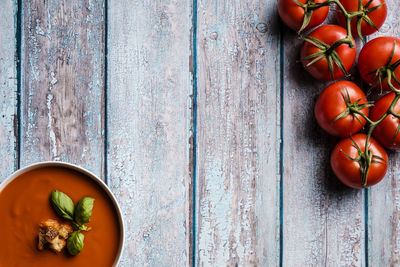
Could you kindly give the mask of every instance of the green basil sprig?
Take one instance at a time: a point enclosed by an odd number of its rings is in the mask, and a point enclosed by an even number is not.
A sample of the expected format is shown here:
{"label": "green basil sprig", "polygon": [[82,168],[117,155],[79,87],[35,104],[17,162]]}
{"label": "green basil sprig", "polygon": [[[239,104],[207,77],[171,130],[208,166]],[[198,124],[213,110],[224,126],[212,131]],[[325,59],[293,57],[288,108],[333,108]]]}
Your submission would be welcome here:
{"label": "green basil sprig", "polygon": [[81,198],[75,207],[70,197],[64,193],[56,190],[51,193],[50,199],[51,205],[58,215],[63,218],[72,221],[75,231],[71,233],[67,240],[67,249],[70,254],[74,256],[80,253],[83,247],[84,243],[84,236],[80,231],[88,231],[92,229],[83,224],[90,222],[91,217],[94,203],[94,198],[90,197],[85,197]]}
{"label": "green basil sprig", "polygon": [[84,235],[79,231],[74,231],[69,237],[67,240],[67,248],[69,253],[74,256],[80,253],[84,245]]}

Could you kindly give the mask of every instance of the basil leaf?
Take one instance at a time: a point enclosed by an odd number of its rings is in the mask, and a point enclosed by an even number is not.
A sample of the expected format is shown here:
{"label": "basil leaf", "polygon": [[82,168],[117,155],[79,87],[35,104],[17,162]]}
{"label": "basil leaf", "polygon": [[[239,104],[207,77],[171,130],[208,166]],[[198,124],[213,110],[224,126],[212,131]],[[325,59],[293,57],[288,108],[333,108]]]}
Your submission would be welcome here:
{"label": "basil leaf", "polygon": [[70,197],[69,197],[65,194],[62,192],[58,191],[54,191],[51,193],[50,200],[53,208],[59,216],[60,216],[65,219],[69,220],[73,220],[74,216],[74,206],[73,202]]}
{"label": "basil leaf", "polygon": [[80,224],[88,223],[92,214],[92,211],[94,202],[94,198],[88,197],[83,197],[78,203],[76,207],[75,214],[75,221]]}
{"label": "basil leaf", "polygon": [[74,256],[80,253],[84,245],[84,235],[78,231],[74,231],[69,237],[67,240],[67,249],[69,253],[70,254]]}

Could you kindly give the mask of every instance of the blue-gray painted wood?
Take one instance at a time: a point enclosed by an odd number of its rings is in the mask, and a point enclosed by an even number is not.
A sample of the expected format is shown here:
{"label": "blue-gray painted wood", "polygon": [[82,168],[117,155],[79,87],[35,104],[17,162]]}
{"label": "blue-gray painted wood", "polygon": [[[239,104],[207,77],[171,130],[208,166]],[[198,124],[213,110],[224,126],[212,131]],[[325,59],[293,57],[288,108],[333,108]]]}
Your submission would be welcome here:
{"label": "blue-gray painted wood", "polygon": [[192,102],[192,63],[191,59],[192,7],[190,1],[141,1],[129,1],[109,0],[108,5],[108,118],[108,175],[109,185],[121,203],[127,229],[126,235],[127,245],[120,266],[189,266],[191,259],[191,178]]}
{"label": "blue-gray painted wood", "polygon": [[[395,152],[389,152],[389,168],[388,173],[384,179],[377,185],[369,189],[368,222],[369,232],[368,230],[369,260],[370,266],[400,266],[400,183],[399,179],[400,175],[400,154]],[[399,8],[398,1],[394,0],[387,0],[388,12],[388,17],[380,32],[371,36],[367,39],[372,39],[378,36],[391,36],[400,37],[400,17],[398,16]]]}
{"label": "blue-gray painted wood", "polygon": [[[283,82],[284,86],[283,135],[284,148],[283,153],[283,245],[282,258],[283,266],[365,266],[364,217],[364,191],[350,189],[340,183],[333,173],[330,166],[330,153],[339,139],[330,136],[319,127],[314,117],[314,107],[316,99],[325,86],[329,84],[313,79],[304,69],[298,60],[303,42],[296,33],[285,27],[283,33],[284,58],[283,65],[284,69]],[[357,77],[355,68],[351,80]],[[355,44],[360,47],[360,41]],[[331,18],[327,21],[336,21]]]}
{"label": "blue-gray painted wood", "polygon": [[198,19],[197,41],[198,59],[198,81],[197,176],[196,265],[201,266],[277,266],[279,262],[279,174],[280,102],[279,27],[275,1],[232,1],[198,0]]}
{"label": "blue-gray painted wood", "polygon": [[22,31],[21,64],[22,68],[21,79],[21,98],[22,104],[21,115],[22,129],[21,166],[34,162],[46,160],[60,160],[78,164],[103,177],[104,153],[104,136],[103,125],[104,97],[103,93],[104,81],[104,4],[102,0],[68,1],[37,1],[22,1]]}
{"label": "blue-gray painted wood", "polygon": [[1,38],[0,47],[0,137],[0,182],[14,171],[17,165],[17,120],[17,86],[16,51],[16,31],[17,7],[14,0],[5,0],[1,2],[0,15],[0,34]]}

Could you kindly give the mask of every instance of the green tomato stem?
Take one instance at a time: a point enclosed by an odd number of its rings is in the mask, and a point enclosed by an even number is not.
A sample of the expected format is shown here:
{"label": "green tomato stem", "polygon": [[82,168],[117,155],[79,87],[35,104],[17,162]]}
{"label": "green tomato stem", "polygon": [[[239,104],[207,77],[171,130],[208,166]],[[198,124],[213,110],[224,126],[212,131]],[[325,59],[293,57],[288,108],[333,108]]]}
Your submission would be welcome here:
{"label": "green tomato stem", "polygon": [[[365,152],[368,159],[371,159],[371,161],[368,160],[367,165],[367,173],[372,161],[372,153],[369,149],[370,139],[374,129],[389,115],[395,115],[396,117],[400,116],[394,112],[394,108],[400,98],[400,91],[395,88],[392,84],[391,82],[392,78],[392,71],[389,67],[386,71],[387,75],[387,81],[390,88],[396,95],[388,109],[377,121],[373,121],[369,119],[367,120],[369,124],[369,127],[365,144]],[[363,181],[362,185],[365,186],[367,185],[367,174],[365,177],[365,181]]]}

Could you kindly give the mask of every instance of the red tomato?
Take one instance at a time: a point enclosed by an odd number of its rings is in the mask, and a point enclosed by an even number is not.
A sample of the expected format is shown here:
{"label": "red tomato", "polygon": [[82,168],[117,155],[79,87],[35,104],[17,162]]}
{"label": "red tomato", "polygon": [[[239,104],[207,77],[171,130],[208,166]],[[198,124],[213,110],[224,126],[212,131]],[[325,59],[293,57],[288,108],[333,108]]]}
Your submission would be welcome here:
{"label": "red tomato", "polygon": [[[305,41],[302,48],[301,53],[301,58],[303,65],[308,72],[317,79],[329,81],[333,79],[329,68],[327,56],[322,58],[312,64],[307,66],[313,59],[305,59],[307,56],[323,51],[312,43]],[[335,25],[323,25],[314,30],[309,36],[313,37],[319,40],[328,45],[332,45],[338,40],[345,38],[347,34],[345,29],[339,26]],[[347,72],[351,68],[354,63],[356,56],[356,47],[350,48],[349,44],[343,44],[335,49],[344,66]],[[342,77],[345,75],[335,63],[333,66],[334,80]]]}
{"label": "red tomato", "polygon": [[[335,136],[346,137],[360,131],[367,121],[359,114],[354,115],[350,110],[350,106],[359,107],[366,103],[367,99],[363,91],[354,83],[347,81],[340,81],[330,85],[323,90],[316,103],[314,111],[318,124],[326,131],[330,134]],[[369,107],[365,107],[359,110],[368,117],[369,114]],[[349,114],[337,120],[335,120],[339,115],[348,112]],[[358,101],[358,104],[354,103]]]}
{"label": "red tomato", "polygon": [[[360,163],[352,159],[357,158],[360,154],[357,148],[349,137],[338,142],[331,155],[331,165],[334,172],[338,179],[346,185],[353,188],[363,188],[362,183],[361,167]],[[384,148],[375,140],[371,136],[369,146],[369,151],[371,151],[373,156],[373,160],[378,162],[372,162],[369,168],[367,176],[367,183],[365,187],[371,186],[381,181],[387,172],[388,156]],[[355,134],[352,138],[362,152],[365,151],[366,134]]]}
{"label": "red tomato", "polygon": [[[387,8],[385,0],[374,0],[366,7],[370,0],[362,0],[362,9],[366,11],[368,17],[378,29],[382,26],[386,18],[387,14]],[[346,10],[346,11],[351,12],[359,11],[359,0],[340,0],[341,3]],[[366,19],[362,19],[361,24],[361,34],[364,36],[369,35],[378,31],[364,20]],[[346,28],[346,21],[344,16],[340,11],[340,7],[336,6],[337,11],[336,16],[339,24]],[[351,26],[353,35],[358,35],[357,31],[357,27],[358,17],[354,17],[351,22]],[[380,5],[383,5],[378,8],[369,13],[368,13],[367,9],[373,8]]]}
{"label": "red tomato", "polygon": [[[381,81],[375,88],[387,91],[391,89],[390,88],[387,83],[386,73],[381,71],[381,77],[379,80],[378,70],[380,69],[384,70],[384,68],[388,63],[394,47],[394,52],[390,65],[394,63],[400,59],[400,39],[393,37],[379,37],[368,42],[362,49],[359,55],[358,64],[358,68],[363,80],[371,86]],[[395,74],[396,78],[400,79],[400,68],[398,67],[392,72]],[[398,84],[392,77],[392,84],[398,89],[400,88],[400,84]],[[395,48],[394,43],[396,43]]]}
{"label": "red tomato", "polygon": [[[377,125],[373,132],[374,137],[384,146],[389,149],[400,150],[400,133],[396,134],[400,122],[399,119],[392,115],[388,115],[382,122]],[[389,108],[395,97],[395,93],[392,92],[384,96],[377,101],[372,109],[371,114],[371,120],[375,121],[379,120],[385,113]],[[400,101],[398,101],[394,107],[394,112],[398,114],[400,111]]]}
{"label": "red tomato", "polygon": [[[305,12],[304,13],[304,8],[295,3],[293,0],[279,0],[278,5],[278,11],[281,18],[287,26],[296,31],[300,30],[301,26],[302,26]],[[329,6],[324,6],[313,11],[310,21],[308,25],[305,30],[313,28],[321,24],[326,18],[328,14],[329,10]],[[315,3],[322,3],[327,0],[315,0]],[[303,4],[307,3],[307,0],[297,0]]]}

